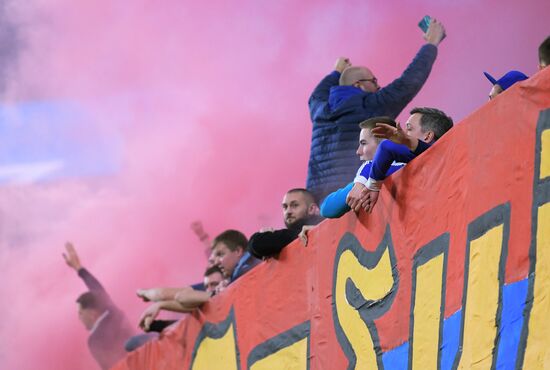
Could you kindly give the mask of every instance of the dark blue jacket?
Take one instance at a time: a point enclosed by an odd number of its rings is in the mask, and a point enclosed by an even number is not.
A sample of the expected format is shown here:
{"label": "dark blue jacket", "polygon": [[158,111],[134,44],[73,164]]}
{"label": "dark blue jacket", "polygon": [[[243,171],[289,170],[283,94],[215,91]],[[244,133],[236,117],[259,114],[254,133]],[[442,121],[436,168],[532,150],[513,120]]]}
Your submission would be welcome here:
{"label": "dark blue jacket", "polygon": [[112,301],[106,291],[101,284],[89,271],[84,268],[79,268],[78,274],[90,291],[94,293],[107,309],[102,319],[97,320],[88,338],[88,346],[92,355],[102,369],[106,370],[111,368],[120,360],[126,356],[124,344],[130,337],[134,335],[134,331],[125,315]]}
{"label": "dark blue jacket", "polygon": [[315,194],[320,202],[328,194],[341,187],[345,186],[354,175],[356,170],[361,164],[356,152],[360,129],[358,125],[361,121],[372,117],[381,116],[397,117],[405,107],[419,91],[428,77],[437,55],[437,49],[434,45],[426,44],[419,51],[414,59],[401,76],[385,87],[374,93],[365,92],[352,86],[339,86],[339,73],[335,71],[324,78],[314,90],[309,100],[309,106],[313,129],[306,187]]}

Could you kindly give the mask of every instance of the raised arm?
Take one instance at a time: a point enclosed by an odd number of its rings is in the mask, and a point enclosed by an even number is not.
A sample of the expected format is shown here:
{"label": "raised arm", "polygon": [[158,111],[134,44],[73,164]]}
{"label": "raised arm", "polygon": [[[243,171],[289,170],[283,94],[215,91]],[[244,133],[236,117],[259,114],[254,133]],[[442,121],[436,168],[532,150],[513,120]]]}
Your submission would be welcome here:
{"label": "raised arm", "polygon": [[340,75],[343,70],[352,65],[349,59],[344,57],[340,57],[335,61],[334,71],[328,75],[316,86],[309,99],[309,106],[311,118],[318,114],[320,110],[324,109],[328,104],[329,93],[332,86],[338,86]]}
{"label": "raised arm", "polygon": [[90,291],[101,292],[107,295],[106,291],[98,280],[87,270],[83,267],[81,263],[78,255],[72,243],[68,242],[65,245],[66,253],[62,254],[64,259],[68,266],[75,270],[79,276],[84,282]]}
{"label": "raised arm", "polygon": [[195,221],[191,223],[191,228],[202,244],[204,249],[204,252],[207,258],[210,256],[211,250],[211,242],[209,236],[205,231],[203,225],[201,221]]}
{"label": "raised arm", "polygon": [[445,30],[441,22],[433,19],[427,32],[423,36],[427,43],[421,47],[418,53],[400,77],[378,91],[374,93],[365,95],[364,102],[365,106],[375,106],[384,108],[380,111],[380,115],[386,115],[392,117],[396,117],[416,95],[420,90],[426,81],[430,73],[437,56],[437,47],[445,35]]}

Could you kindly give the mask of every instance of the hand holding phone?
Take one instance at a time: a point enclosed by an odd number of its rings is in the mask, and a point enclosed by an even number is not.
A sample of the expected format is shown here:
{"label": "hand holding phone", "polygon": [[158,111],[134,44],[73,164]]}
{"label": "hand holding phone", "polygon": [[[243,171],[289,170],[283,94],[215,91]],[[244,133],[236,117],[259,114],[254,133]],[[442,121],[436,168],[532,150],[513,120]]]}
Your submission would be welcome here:
{"label": "hand holding phone", "polygon": [[425,33],[427,33],[431,19],[431,17],[427,15],[423,17],[418,24],[419,28]]}
{"label": "hand holding phone", "polygon": [[442,23],[434,19],[427,15],[421,19],[418,25],[424,33],[424,38],[427,42],[436,46],[446,37],[445,29],[442,24]]}

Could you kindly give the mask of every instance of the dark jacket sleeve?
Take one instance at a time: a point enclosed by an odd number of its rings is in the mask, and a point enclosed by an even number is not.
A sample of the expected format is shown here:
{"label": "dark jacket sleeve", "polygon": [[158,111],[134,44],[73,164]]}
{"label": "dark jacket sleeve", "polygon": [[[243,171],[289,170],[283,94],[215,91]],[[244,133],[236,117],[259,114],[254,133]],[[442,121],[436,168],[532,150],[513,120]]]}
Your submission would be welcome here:
{"label": "dark jacket sleeve", "polygon": [[377,92],[364,95],[364,107],[375,107],[380,108],[381,114],[393,117],[397,116],[416,95],[420,90],[426,81],[437,56],[437,47],[431,44],[424,44],[421,48],[413,60],[400,77]]}
{"label": "dark jacket sleeve", "polygon": [[78,274],[85,284],[90,291],[98,294],[104,301],[107,305],[111,306],[116,309],[114,305],[107,292],[98,280],[85,268],[78,269]]}
{"label": "dark jacket sleeve", "polygon": [[383,140],[378,147],[374,156],[368,175],[361,173],[362,176],[376,180],[383,180],[387,177],[387,173],[394,161],[405,163],[409,162],[416,157],[416,154],[410,151],[405,145],[397,144],[389,140]]}
{"label": "dark jacket sleeve", "polygon": [[328,105],[329,95],[331,87],[339,85],[340,72],[334,71],[326,76],[316,87],[312,93],[309,99],[309,107],[311,119],[315,116],[317,112],[324,109],[328,109]]}
{"label": "dark jacket sleeve", "polygon": [[248,249],[251,254],[256,257],[259,258],[267,257],[278,253],[287,245],[297,238],[299,231],[296,231],[288,229],[282,229],[271,232],[254,233],[251,237],[248,244]]}
{"label": "dark jacket sleeve", "polygon": [[99,281],[86,269],[82,268],[78,270],[78,274],[79,276],[83,281],[89,290],[95,292],[101,292],[106,293],[105,289],[103,287]]}

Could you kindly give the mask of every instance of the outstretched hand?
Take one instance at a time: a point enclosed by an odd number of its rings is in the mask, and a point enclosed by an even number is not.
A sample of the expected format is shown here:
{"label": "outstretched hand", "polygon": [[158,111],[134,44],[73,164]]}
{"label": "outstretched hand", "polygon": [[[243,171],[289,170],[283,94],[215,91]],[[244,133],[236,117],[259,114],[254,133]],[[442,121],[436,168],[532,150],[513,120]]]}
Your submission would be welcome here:
{"label": "outstretched hand", "polygon": [[340,57],[336,60],[334,69],[339,72],[342,73],[344,70],[352,65],[349,59],[349,58],[344,57]]}
{"label": "outstretched hand", "polygon": [[77,253],[72,243],[68,242],[65,245],[66,253],[62,254],[64,259],[68,266],[72,268],[76,271],[80,270],[82,267]]}
{"label": "outstretched hand", "polygon": [[138,289],[136,292],[137,296],[142,299],[146,302],[151,301],[157,301],[161,300],[160,293],[158,289],[153,288],[151,289]]}
{"label": "outstretched hand", "polygon": [[190,226],[191,226],[191,228],[197,235],[201,235],[205,232],[204,231],[203,225],[201,221],[193,221]]}
{"label": "outstretched hand", "polygon": [[430,24],[427,31],[424,35],[424,39],[430,44],[438,46],[441,41],[445,38],[446,34],[445,29],[442,23],[434,18],[431,18]]}
{"label": "outstretched hand", "polygon": [[191,228],[195,234],[199,239],[199,240],[203,241],[207,239],[208,239],[208,235],[205,231],[203,225],[201,221],[195,221],[190,224]]}

